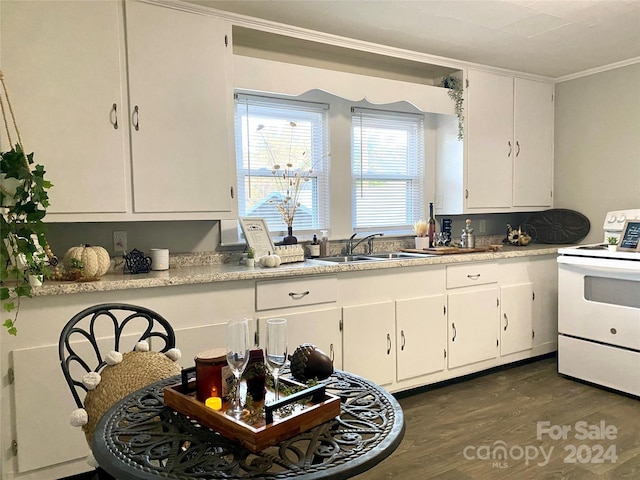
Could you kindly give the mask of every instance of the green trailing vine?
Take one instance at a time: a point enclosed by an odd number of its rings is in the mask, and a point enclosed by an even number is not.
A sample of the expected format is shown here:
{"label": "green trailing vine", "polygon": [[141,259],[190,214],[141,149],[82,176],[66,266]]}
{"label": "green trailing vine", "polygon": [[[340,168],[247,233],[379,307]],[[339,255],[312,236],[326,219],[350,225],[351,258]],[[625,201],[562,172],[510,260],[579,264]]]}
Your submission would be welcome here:
{"label": "green trailing vine", "polygon": [[458,119],[458,140],[464,140],[464,104],[462,79],[452,75],[447,75],[442,80],[440,86],[449,89],[448,94],[451,99],[455,102],[455,112]]}
{"label": "green trailing vine", "polygon": [[0,217],[0,228],[2,238],[0,242],[0,298],[4,311],[11,314],[11,318],[6,318],[3,324],[11,335],[17,335],[16,325],[21,297],[31,297],[31,287],[22,267],[32,274],[48,274],[48,257],[43,248],[47,245],[46,236],[46,225],[42,222],[49,204],[47,190],[53,185],[44,178],[45,171],[42,165],[31,166],[33,162],[33,153],[26,155],[19,143],[15,148],[0,154],[0,175],[2,179],[2,186],[0,190],[0,203],[3,207]]}

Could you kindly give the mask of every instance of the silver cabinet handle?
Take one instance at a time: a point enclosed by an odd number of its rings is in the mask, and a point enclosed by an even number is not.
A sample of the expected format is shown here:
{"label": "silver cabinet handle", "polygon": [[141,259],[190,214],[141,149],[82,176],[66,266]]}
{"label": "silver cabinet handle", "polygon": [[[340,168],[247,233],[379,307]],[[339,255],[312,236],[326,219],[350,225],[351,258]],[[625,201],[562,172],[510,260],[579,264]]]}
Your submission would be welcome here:
{"label": "silver cabinet handle", "polygon": [[402,342],[401,347],[401,349],[403,352],[406,344],[406,338],[403,330],[401,330],[401,338]]}
{"label": "silver cabinet handle", "polygon": [[289,294],[288,294],[292,299],[296,300],[301,299],[310,294],[310,291],[307,291],[303,292],[298,292],[300,293],[293,292],[289,292]]}
{"label": "silver cabinet handle", "polygon": [[455,325],[455,323],[452,323],[453,333],[452,342],[455,341],[455,340],[457,336],[457,331]]}
{"label": "silver cabinet handle", "polygon": [[112,107],[111,114],[111,115],[113,119],[112,124],[114,129],[118,130],[118,125],[117,108],[117,104],[115,103],[114,102]]}
{"label": "silver cabinet handle", "polygon": [[136,105],[134,108],[133,114],[132,116],[132,120],[134,127],[134,128],[137,132],[139,129],[139,107]]}
{"label": "silver cabinet handle", "polygon": [[330,350],[329,348],[330,354],[330,358],[332,362],[334,361],[334,357],[335,353],[334,350],[334,346],[332,342],[330,345]]}
{"label": "silver cabinet handle", "polygon": [[518,157],[520,152],[520,148],[519,141],[516,141],[516,149],[517,147],[516,153],[516,157]]}
{"label": "silver cabinet handle", "polygon": [[389,355],[391,351],[391,338],[389,332],[387,335],[387,355]]}
{"label": "silver cabinet handle", "polygon": [[503,314],[503,315],[506,322],[504,327],[504,331],[506,331],[508,327],[509,321],[508,322],[508,317],[506,313]]}
{"label": "silver cabinet handle", "polygon": [[508,158],[510,158],[512,153],[512,146],[511,141],[508,141],[509,152],[508,153]]}
{"label": "silver cabinet handle", "polygon": [[470,274],[466,277],[472,280],[478,280],[480,278],[481,274],[474,274],[472,275]]}

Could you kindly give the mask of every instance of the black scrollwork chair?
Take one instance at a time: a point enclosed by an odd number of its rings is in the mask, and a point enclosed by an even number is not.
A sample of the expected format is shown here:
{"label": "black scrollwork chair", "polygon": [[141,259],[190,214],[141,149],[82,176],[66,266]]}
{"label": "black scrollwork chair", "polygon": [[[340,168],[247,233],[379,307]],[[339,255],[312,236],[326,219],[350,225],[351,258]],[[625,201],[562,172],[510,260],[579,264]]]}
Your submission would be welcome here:
{"label": "black scrollwork chair", "polygon": [[165,352],[175,347],[175,334],[169,322],[157,313],[147,308],[128,304],[106,303],[90,307],[75,315],[62,330],[59,341],[59,357],[63,373],[78,407],[82,409],[84,395],[88,390],[82,382],[83,375],[93,371],[98,372],[106,365],[105,356],[111,351],[131,351],[139,340],[149,340],[154,351]]}
{"label": "black scrollwork chair", "polygon": [[[66,324],[61,333],[59,341],[59,359],[63,373],[78,408],[85,408],[84,401],[88,390],[81,380],[89,372],[101,372],[106,365],[106,356],[113,350],[123,353],[129,351],[133,351],[137,343],[142,340],[149,342],[152,351],[165,353],[175,347],[175,333],[167,320],[157,313],[147,308],[128,304],[108,303],[92,306],[78,313]],[[112,479],[103,469],[97,468],[94,479]]]}

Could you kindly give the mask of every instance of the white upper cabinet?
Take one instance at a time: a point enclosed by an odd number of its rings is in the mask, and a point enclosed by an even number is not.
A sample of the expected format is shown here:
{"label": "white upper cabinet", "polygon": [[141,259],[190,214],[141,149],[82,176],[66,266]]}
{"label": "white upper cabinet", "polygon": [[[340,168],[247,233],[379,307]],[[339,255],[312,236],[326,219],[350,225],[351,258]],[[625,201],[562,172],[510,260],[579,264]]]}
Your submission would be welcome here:
{"label": "white upper cabinet", "polygon": [[131,115],[133,170],[133,207],[135,212],[229,212],[232,208],[230,169],[234,161],[228,129],[233,128],[232,105],[232,90],[230,85],[231,49],[231,29],[229,24],[213,17],[135,2],[126,2],[126,24]]}
{"label": "white upper cabinet", "polygon": [[187,11],[149,3],[106,1],[96,2],[2,1],[2,66],[26,149],[35,152],[35,160],[44,165],[53,186],[50,191],[49,221],[96,221],[233,218],[235,210],[233,195],[233,104],[231,81],[231,26],[224,21],[199,11]]}
{"label": "white upper cabinet", "polygon": [[515,154],[513,166],[514,172],[513,205],[517,207],[548,207],[552,206],[554,104],[553,100],[554,88],[552,84],[519,78],[515,78],[514,125]]}
{"label": "white upper cabinet", "polygon": [[532,209],[552,206],[553,132],[553,84],[480,71],[468,70],[469,85],[468,92],[467,157],[468,172],[467,185],[467,208],[499,211],[503,209]]}
{"label": "white upper cabinet", "polygon": [[466,111],[466,125],[464,143],[464,158],[444,140],[440,139],[441,147],[437,156],[436,183],[436,212],[440,214],[481,213],[536,210],[552,207],[553,155],[553,84],[485,71],[469,69],[466,78],[468,82],[465,89]]}
{"label": "white upper cabinet", "polygon": [[511,193],[513,168],[512,159],[514,154],[513,143],[513,77],[469,70],[468,77],[470,86],[467,90],[468,98],[466,144],[468,157],[467,208],[499,208],[511,206]]}
{"label": "white upper cabinet", "polygon": [[[123,213],[127,211],[128,142],[126,93],[122,82],[123,74],[124,39],[121,34],[121,5],[117,2],[3,1],[1,6],[2,36],[2,68],[19,129],[27,152],[34,152],[34,162],[44,164],[46,176],[54,185],[50,192],[49,218],[54,214]],[[4,134],[2,149],[7,147]]]}

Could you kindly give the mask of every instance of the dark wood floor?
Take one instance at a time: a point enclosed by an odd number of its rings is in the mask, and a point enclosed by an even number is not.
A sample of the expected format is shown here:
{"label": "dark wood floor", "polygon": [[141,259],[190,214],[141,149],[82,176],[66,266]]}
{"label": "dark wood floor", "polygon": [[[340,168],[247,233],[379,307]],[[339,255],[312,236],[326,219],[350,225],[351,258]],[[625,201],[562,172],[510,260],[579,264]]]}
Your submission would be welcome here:
{"label": "dark wood floor", "polygon": [[[374,480],[391,479],[414,480],[436,479],[449,480],[519,479],[523,480],[552,479],[582,480],[599,479],[640,479],[640,403],[638,399],[608,391],[565,378],[557,374],[557,360],[556,356],[415,394],[401,399],[406,421],[406,433],[400,446],[390,457],[369,471],[357,476],[357,480]],[[537,423],[547,421],[553,432],[569,428],[565,439],[553,439],[546,433],[538,440]],[[483,459],[501,451],[498,446],[506,446],[507,454],[505,460]],[[601,439],[582,439],[586,431]],[[617,430],[616,439],[611,439],[613,427]],[[527,462],[521,455],[528,453],[531,459]],[[549,459],[546,463],[541,448]],[[601,429],[601,422],[605,422],[605,430]],[[574,458],[577,463],[566,463]]]}

